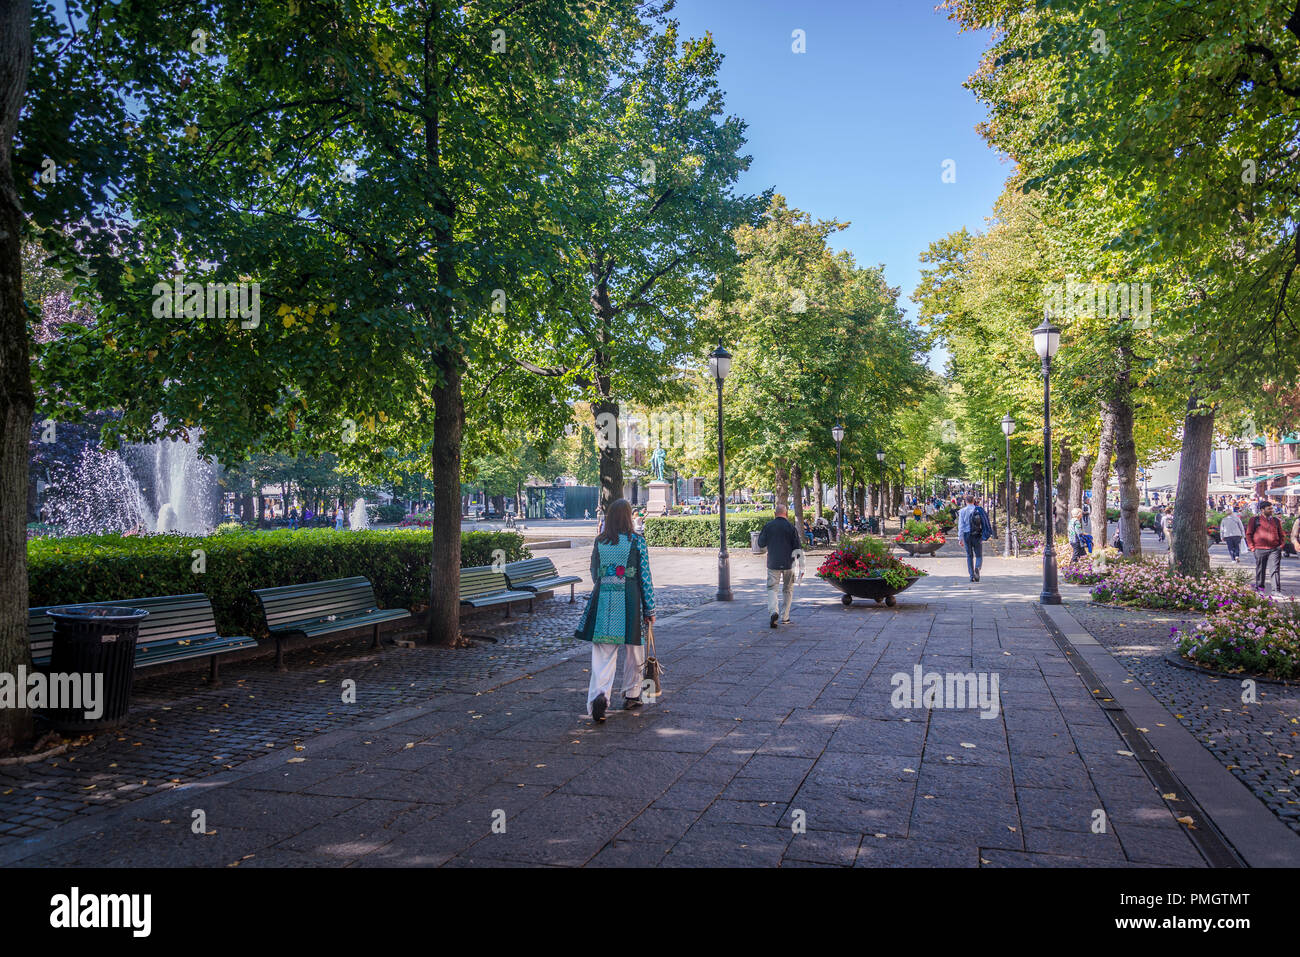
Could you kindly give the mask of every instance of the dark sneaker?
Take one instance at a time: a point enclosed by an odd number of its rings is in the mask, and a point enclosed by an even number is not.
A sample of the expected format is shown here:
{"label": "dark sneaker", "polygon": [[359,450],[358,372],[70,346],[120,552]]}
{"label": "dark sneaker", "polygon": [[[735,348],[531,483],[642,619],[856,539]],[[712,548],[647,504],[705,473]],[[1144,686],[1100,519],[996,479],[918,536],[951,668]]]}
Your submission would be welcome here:
{"label": "dark sneaker", "polygon": [[594,721],[604,723],[605,717],[607,706],[607,701],[606,697],[602,692],[592,703],[592,716]]}
{"label": "dark sneaker", "polygon": [[778,616],[777,612],[770,615],[770,627],[774,629],[778,627]]}
{"label": "dark sneaker", "polygon": [[977,569],[974,576],[974,581],[979,583],[980,579],[980,573],[978,569]]}
{"label": "dark sneaker", "polygon": [[624,710],[633,710],[642,707],[643,702],[639,696],[634,698],[625,697],[624,704]]}

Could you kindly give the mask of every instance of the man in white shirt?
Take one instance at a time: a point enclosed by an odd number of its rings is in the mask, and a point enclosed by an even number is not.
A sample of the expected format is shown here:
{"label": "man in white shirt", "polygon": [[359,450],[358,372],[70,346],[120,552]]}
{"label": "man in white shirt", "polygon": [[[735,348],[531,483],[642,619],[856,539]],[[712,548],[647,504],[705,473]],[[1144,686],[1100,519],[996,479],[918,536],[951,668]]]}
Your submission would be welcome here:
{"label": "man in white shirt", "polygon": [[1235,506],[1232,511],[1225,516],[1220,525],[1220,535],[1227,547],[1230,557],[1234,563],[1239,563],[1240,546],[1245,534],[1244,526],[1239,514],[1239,510]]}

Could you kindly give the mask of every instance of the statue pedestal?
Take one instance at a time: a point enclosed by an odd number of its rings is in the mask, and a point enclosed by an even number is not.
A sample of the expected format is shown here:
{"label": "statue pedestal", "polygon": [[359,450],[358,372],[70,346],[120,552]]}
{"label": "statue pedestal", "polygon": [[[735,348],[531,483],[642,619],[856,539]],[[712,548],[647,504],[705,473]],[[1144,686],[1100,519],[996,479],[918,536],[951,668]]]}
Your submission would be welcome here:
{"label": "statue pedestal", "polygon": [[646,507],[648,516],[655,516],[660,514],[665,507],[671,507],[676,504],[675,499],[674,487],[671,483],[663,481],[651,481],[648,485],[649,492]]}

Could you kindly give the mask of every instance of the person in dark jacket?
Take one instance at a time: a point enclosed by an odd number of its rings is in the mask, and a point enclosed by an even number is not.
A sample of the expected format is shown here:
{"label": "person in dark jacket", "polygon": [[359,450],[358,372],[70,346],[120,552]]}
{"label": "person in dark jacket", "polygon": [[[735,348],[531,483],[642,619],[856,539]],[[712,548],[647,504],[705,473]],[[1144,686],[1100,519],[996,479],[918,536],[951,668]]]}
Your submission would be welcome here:
{"label": "person in dark jacket", "polygon": [[[793,596],[795,568],[797,562],[799,579],[804,575],[804,554],[799,533],[788,519],[788,507],[779,503],[775,508],[775,517],[763,527],[758,539],[758,545],[767,549],[767,601],[771,628],[777,628],[778,616],[785,623],[789,623]],[[784,595],[784,614],[779,616],[778,585],[783,585]]]}

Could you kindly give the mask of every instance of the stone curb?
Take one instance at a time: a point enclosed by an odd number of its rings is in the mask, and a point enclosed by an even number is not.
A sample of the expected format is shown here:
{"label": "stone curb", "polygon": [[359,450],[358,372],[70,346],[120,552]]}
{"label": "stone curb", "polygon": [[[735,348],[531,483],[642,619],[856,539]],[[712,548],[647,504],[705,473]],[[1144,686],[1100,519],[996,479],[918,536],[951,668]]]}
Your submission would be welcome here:
{"label": "stone curb", "polygon": [[1042,606],[1046,614],[1069,639],[1083,659],[1106,685],[1116,702],[1144,729],[1145,737],[1234,850],[1251,867],[1300,867],[1300,836],[1280,821],[1269,809],[1150,694],[1107,649],[1080,625],[1063,606]]}

